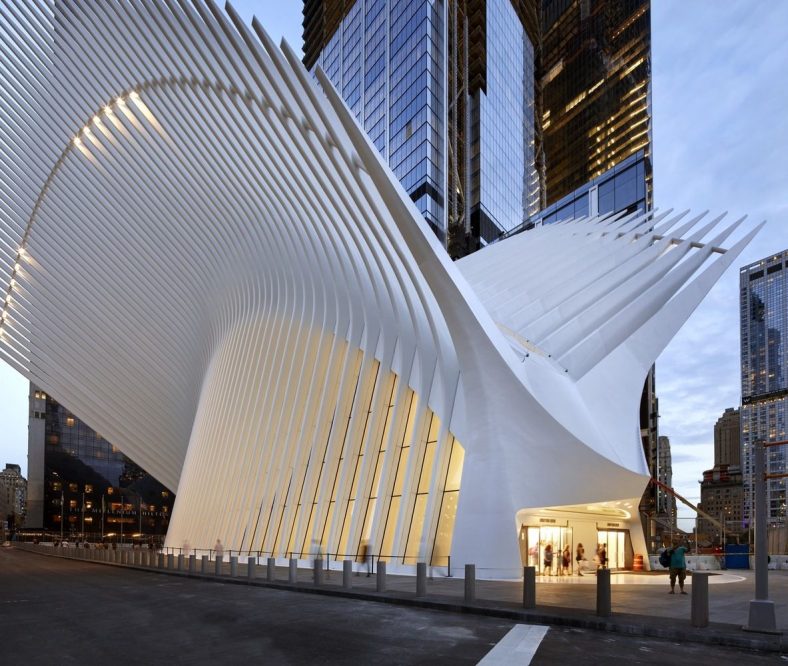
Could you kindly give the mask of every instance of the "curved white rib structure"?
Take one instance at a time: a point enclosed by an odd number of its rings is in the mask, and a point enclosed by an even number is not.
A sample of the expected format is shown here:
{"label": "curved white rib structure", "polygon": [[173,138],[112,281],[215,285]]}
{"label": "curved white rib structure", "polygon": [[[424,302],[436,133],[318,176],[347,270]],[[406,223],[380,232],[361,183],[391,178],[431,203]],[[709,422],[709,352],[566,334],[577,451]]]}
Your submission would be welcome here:
{"label": "curved white rib structure", "polygon": [[667,215],[581,220],[526,232],[453,264],[321,72],[318,87],[286,44],[279,50],[256,23],[247,29],[228,5],[226,14],[210,2],[48,4],[18,0],[0,5],[0,73],[0,287],[5,295],[0,326],[0,355],[178,493],[167,542],[208,548],[218,536],[229,547],[284,555],[318,550],[352,557],[366,540],[397,564],[426,559],[443,566],[447,555],[500,572],[519,571],[514,515],[522,508],[587,503],[639,496],[647,478],[636,422],[642,380],[656,357],[754,232],[726,251],[718,248],[733,229]]}

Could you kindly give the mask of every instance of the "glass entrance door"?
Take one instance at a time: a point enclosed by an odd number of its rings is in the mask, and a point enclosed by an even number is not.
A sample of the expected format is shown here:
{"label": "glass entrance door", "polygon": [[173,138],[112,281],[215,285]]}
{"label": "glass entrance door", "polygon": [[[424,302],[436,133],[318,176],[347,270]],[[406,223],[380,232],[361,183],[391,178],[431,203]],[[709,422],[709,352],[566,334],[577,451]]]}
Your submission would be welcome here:
{"label": "glass entrance door", "polygon": [[[526,566],[535,566],[539,575],[559,575],[566,574],[571,575],[575,564],[573,556],[572,531],[571,527],[555,526],[528,526],[522,525],[520,533],[520,546],[522,562]],[[563,568],[563,552],[568,547],[568,568]]]}
{"label": "glass entrance door", "polygon": [[629,567],[632,559],[631,552],[632,549],[628,537],[628,530],[598,530],[598,549],[604,546],[606,550],[607,558],[607,567],[611,569],[624,569]]}

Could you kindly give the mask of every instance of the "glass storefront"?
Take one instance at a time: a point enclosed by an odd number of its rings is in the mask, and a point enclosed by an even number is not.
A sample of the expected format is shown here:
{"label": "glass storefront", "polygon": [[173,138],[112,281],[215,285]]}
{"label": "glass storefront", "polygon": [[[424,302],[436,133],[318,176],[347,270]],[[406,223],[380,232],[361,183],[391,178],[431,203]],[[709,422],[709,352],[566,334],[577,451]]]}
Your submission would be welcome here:
{"label": "glass storefront", "polygon": [[[552,576],[571,575],[578,573],[578,563],[576,559],[576,545],[574,541],[574,528],[568,524],[560,526],[556,525],[522,525],[520,529],[519,542],[522,562],[524,566],[535,566],[538,575]],[[587,539],[584,545],[584,554],[585,560],[582,564],[582,570],[595,571],[599,566],[601,549],[605,547],[607,567],[614,570],[632,569],[633,551],[629,529],[596,529],[596,543]],[[564,567],[563,555],[568,550],[568,566]]]}
{"label": "glass storefront", "polygon": [[597,548],[605,547],[607,560],[607,567],[611,569],[632,569],[633,555],[631,541],[629,537],[629,530],[598,530],[598,544]]}
{"label": "glass storefront", "polygon": [[[522,525],[520,533],[520,545],[522,562],[527,566],[535,566],[538,574],[543,575],[571,575],[574,571],[574,558],[572,534],[572,528],[567,526],[528,526]],[[568,567],[564,568],[562,560],[565,549],[568,549]]]}

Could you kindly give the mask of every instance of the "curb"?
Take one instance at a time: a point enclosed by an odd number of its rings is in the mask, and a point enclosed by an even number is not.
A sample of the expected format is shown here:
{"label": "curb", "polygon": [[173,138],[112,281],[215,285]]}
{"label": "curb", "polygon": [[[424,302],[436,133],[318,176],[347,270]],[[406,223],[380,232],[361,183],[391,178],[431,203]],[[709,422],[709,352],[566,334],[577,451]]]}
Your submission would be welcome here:
{"label": "curb", "polygon": [[284,591],[337,597],[341,598],[399,605],[409,607],[514,620],[522,623],[574,628],[677,641],[780,653],[788,651],[788,640],[782,634],[773,636],[745,634],[739,624],[713,623],[702,629],[667,624],[662,626],[653,623],[657,618],[638,615],[613,613],[611,618],[603,618],[579,610],[562,608],[557,613],[543,609],[527,610],[518,608],[512,604],[508,606],[492,605],[496,602],[482,600],[472,603],[436,598],[407,596],[403,593],[394,591],[382,592],[355,591],[327,585],[319,587],[305,582],[293,584],[280,580],[269,581],[257,578],[251,580],[242,576],[206,574],[93,560],[14,547],[16,550],[68,560],[199,580],[206,582],[251,586]]}

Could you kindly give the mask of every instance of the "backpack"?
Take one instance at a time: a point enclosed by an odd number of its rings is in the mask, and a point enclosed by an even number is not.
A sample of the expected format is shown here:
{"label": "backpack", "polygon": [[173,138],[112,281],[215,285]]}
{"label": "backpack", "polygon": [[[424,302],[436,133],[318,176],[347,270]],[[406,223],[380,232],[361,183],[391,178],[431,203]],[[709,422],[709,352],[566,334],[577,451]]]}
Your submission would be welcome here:
{"label": "backpack", "polygon": [[666,568],[670,568],[671,558],[673,553],[673,549],[666,549],[662,551],[659,557],[659,561],[660,565]]}

